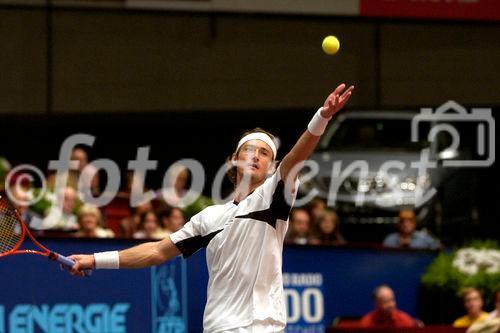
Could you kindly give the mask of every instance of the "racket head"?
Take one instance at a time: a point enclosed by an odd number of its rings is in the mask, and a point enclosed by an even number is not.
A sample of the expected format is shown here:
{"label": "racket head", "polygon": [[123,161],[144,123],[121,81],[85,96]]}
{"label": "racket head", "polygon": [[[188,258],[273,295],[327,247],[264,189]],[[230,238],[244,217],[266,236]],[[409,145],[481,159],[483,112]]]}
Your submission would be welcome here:
{"label": "racket head", "polygon": [[0,195],[0,257],[15,253],[21,245],[24,239],[26,232],[25,226],[17,211],[5,196]]}

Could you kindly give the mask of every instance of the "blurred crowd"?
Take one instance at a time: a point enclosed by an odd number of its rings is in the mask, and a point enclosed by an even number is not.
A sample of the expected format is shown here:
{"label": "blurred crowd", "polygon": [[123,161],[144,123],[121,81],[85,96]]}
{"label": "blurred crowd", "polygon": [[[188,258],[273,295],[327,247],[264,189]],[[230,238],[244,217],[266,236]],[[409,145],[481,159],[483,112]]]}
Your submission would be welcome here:
{"label": "blurred crowd", "polygon": [[[193,203],[184,206],[183,199],[188,183],[188,174],[187,169],[172,169],[176,176],[171,189],[165,196],[159,194],[156,199],[144,202],[132,208],[129,204],[133,186],[139,186],[143,192],[149,191],[140,181],[127,174],[125,183],[116,197],[107,206],[99,207],[85,202],[85,196],[77,191],[79,182],[85,181],[91,184],[90,188],[93,195],[99,195],[100,184],[99,175],[88,162],[88,156],[85,150],[76,147],[72,152],[71,159],[79,162],[79,169],[70,171],[66,176],[67,182],[58,193],[55,193],[55,175],[49,173],[46,179],[47,191],[41,194],[42,190],[34,187],[23,174],[14,174],[10,179],[6,179],[11,166],[6,159],[0,157],[0,193],[9,193],[12,203],[16,207],[27,226],[35,232],[43,233],[62,234],[75,237],[100,238],[121,237],[143,239],[161,239],[178,230],[185,224],[185,216],[191,216],[205,207],[211,204],[210,200],[202,196]],[[40,195],[40,199],[33,203],[32,199]]]}
{"label": "blurred crowd", "polygon": [[[336,321],[337,326],[353,326],[365,328],[400,328],[423,327],[424,323],[420,319],[416,318],[401,310],[397,306],[395,293],[390,286],[385,284],[375,288],[372,295],[374,304],[374,309],[359,319],[350,321],[347,325],[339,317]],[[481,291],[475,288],[467,288],[462,291],[463,304],[466,314],[454,321],[453,326],[459,328],[467,328],[467,333],[497,333],[500,329],[500,290],[496,291],[493,296],[492,312],[486,312],[484,309],[485,305]]]}
{"label": "blurred crowd", "polygon": [[[341,224],[338,214],[333,210],[327,207],[326,203],[323,199],[316,198],[310,202],[307,206],[298,208],[293,208],[290,214],[289,229],[285,241],[286,244],[306,245],[328,245],[332,246],[345,245],[349,242],[342,235],[340,229]],[[414,210],[409,208],[405,208],[400,211],[398,217],[398,221],[396,225],[397,230],[387,235],[384,240],[382,245],[386,247],[397,248],[430,249],[441,249],[441,242],[425,230],[417,230],[417,216]]]}
{"label": "blurred crowd", "polygon": [[[78,161],[78,168],[68,172],[66,186],[55,194],[56,175],[49,173],[46,180],[48,190],[36,204],[28,205],[24,204],[41,193],[23,178],[21,174],[15,175],[5,183],[5,178],[11,167],[5,159],[0,158],[0,184],[6,184],[13,200],[27,225],[33,230],[63,232],[76,237],[120,237],[144,239],[160,239],[173,232],[179,230],[190,217],[213,203],[210,198],[199,196],[195,201],[187,200],[190,177],[189,171],[179,164],[170,169],[170,185],[167,190],[163,189],[156,191],[156,198],[139,204],[135,207],[130,208],[130,198],[133,190],[138,190],[142,193],[148,192],[141,179],[134,179],[134,174],[130,172],[124,175],[125,180],[117,196],[106,206],[99,208],[87,203],[83,194],[76,191],[82,182],[90,185],[92,195],[99,195],[101,186],[98,172],[89,162],[88,154],[83,148],[77,147],[72,150],[71,161]],[[341,222],[338,214],[328,206],[323,199],[316,198],[303,207],[293,208],[290,213],[288,230],[285,240],[285,244],[339,246],[349,244],[349,240],[344,238],[340,230]],[[441,243],[426,231],[417,229],[417,215],[412,209],[403,209],[399,213],[396,230],[385,237],[382,246],[397,248],[434,249],[441,249]]]}

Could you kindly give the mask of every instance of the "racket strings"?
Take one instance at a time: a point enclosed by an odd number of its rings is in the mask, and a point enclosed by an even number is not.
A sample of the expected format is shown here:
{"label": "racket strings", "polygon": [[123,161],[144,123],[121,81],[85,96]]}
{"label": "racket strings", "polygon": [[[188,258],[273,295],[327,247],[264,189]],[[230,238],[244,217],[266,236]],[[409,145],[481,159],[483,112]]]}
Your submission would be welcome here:
{"label": "racket strings", "polygon": [[14,210],[2,199],[0,202],[0,254],[8,252],[15,248],[20,241],[22,236],[22,227],[20,223]]}

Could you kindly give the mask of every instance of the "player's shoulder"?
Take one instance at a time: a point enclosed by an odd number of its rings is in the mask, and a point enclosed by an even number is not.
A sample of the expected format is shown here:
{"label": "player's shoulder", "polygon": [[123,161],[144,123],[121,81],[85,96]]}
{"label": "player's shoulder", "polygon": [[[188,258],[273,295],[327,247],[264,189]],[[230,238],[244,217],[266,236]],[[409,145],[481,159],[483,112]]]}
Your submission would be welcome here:
{"label": "player's shoulder", "polygon": [[211,217],[227,210],[228,208],[229,207],[233,205],[232,201],[228,201],[230,202],[220,204],[216,204],[209,206],[205,208],[193,217],[204,219],[202,218]]}
{"label": "player's shoulder", "polygon": [[273,173],[268,175],[264,182],[259,188],[262,190],[270,189],[274,189],[281,180],[279,165],[278,167]]}

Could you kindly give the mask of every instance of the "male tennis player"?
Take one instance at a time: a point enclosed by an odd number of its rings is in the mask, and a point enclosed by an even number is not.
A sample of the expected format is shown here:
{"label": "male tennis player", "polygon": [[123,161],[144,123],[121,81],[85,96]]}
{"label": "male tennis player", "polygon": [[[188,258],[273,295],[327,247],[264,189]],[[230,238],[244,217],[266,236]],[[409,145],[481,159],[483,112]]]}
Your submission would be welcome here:
{"label": "male tennis player", "polygon": [[282,249],[289,214],[298,186],[297,176],[299,169],[296,165],[308,158],[315,148],[329,121],[344,105],[352,94],[353,86],[346,89],[345,84],[341,84],[329,95],[324,104],[313,117],[305,131],[276,169],[277,148],[272,135],[260,129],[242,136],[230,160],[236,168],[234,200],[225,204],[210,206],[191,218],[182,229],[160,241],[145,243],[126,250],[95,253],[91,255],[74,255],[69,257],[76,261],[71,274],[83,276],[83,269],[143,268],[160,264],[182,253],[185,258],[201,248],[206,248],[206,257],[209,274],[207,301],[204,316],[204,332],[282,332],[286,324],[286,318],[282,279]]}

